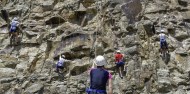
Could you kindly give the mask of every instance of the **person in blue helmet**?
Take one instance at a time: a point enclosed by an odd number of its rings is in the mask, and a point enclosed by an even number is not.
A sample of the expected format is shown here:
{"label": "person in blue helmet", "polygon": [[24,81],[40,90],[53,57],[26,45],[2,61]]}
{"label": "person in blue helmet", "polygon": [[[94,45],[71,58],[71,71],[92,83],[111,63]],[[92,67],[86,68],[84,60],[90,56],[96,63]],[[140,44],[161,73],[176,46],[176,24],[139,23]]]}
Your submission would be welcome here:
{"label": "person in blue helmet", "polygon": [[[90,70],[90,87],[86,89],[87,94],[107,94],[112,94],[112,76],[106,69],[105,71],[105,67],[104,67],[107,63],[104,57],[100,55],[95,58],[95,63],[97,67],[98,68],[94,68]],[[109,87],[108,93],[107,93],[106,89],[106,85],[108,84],[108,89]]]}

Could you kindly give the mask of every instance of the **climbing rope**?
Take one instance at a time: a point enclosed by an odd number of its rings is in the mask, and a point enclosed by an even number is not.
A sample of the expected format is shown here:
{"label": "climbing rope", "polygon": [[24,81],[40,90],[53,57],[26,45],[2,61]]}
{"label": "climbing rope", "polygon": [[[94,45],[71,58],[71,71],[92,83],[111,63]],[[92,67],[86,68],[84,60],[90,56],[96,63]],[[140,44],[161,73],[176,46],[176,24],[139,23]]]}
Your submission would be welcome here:
{"label": "climbing rope", "polygon": [[[103,21],[103,17],[100,21],[100,22],[99,26],[98,24],[95,30],[95,40],[94,37],[94,33],[92,36],[93,41],[94,40],[92,44],[92,48],[91,49],[94,49],[94,54],[96,58],[97,54],[97,48],[96,47],[98,35],[98,31],[100,31],[100,27],[103,26],[101,24]],[[103,13],[102,12],[102,0],[100,1],[101,3],[97,6],[100,6],[100,8],[97,8],[97,13]],[[96,64],[95,63],[92,59],[92,64],[91,68],[94,68]],[[85,84],[86,88],[88,87],[88,83],[90,78],[87,78],[86,81],[86,86]],[[92,53],[91,52],[92,52],[90,49],[90,54],[89,62],[90,64],[91,60]],[[102,15],[98,14],[98,19],[102,18],[101,17],[101,16]],[[88,74],[87,72],[87,77],[89,77]],[[89,65],[89,67],[90,67],[90,66]]]}
{"label": "climbing rope", "polygon": [[[49,53],[47,49],[46,49],[45,53],[45,57],[43,61],[42,67],[40,73],[41,73],[43,69],[46,62],[46,58],[47,59],[49,54],[47,53]],[[49,27],[46,27],[45,20],[44,18],[43,22],[44,20],[45,30],[46,31],[48,32],[48,36],[50,35],[50,31],[49,33],[47,28]],[[48,45],[48,39],[47,37],[46,43],[47,41],[47,47]],[[52,26],[52,21],[51,23],[51,28]],[[53,9],[51,12],[52,15],[53,11],[52,13]],[[51,67],[50,70],[52,70]]]}

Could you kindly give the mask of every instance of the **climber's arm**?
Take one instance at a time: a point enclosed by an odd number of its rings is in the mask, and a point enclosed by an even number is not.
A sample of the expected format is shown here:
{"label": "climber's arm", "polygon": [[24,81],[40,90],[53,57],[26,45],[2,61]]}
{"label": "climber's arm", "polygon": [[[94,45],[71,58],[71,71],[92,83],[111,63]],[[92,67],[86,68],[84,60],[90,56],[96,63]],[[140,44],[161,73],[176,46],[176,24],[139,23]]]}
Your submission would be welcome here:
{"label": "climber's arm", "polygon": [[108,90],[109,88],[108,94],[112,94],[113,93],[112,88],[112,78],[108,80]]}
{"label": "climber's arm", "polygon": [[71,60],[65,59],[65,62],[71,62]]}

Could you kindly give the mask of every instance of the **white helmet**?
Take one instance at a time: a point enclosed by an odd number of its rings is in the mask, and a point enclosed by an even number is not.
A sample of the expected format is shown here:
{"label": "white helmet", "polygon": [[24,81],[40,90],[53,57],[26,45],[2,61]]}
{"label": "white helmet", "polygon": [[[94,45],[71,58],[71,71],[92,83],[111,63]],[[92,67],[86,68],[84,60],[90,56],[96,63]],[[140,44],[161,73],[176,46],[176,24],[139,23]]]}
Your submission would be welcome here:
{"label": "white helmet", "polygon": [[98,66],[103,66],[107,64],[107,63],[104,57],[100,55],[98,55],[95,59],[95,64]]}
{"label": "white helmet", "polygon": [[119,50],[115,51],[118,53],[121,53],[121,51]]}
{"label": "white helmet", "polygon": [[65,58],[65,55],[61,55],[62,58]]}
{"label": "white helmet", "polygon": [[18,18],[16,17],[13,18],[14,21],[18,21]]}
{"label": "white helmet", "polygon": [[161,29],[160,33],[164,33],[165,32],[164,29]]}

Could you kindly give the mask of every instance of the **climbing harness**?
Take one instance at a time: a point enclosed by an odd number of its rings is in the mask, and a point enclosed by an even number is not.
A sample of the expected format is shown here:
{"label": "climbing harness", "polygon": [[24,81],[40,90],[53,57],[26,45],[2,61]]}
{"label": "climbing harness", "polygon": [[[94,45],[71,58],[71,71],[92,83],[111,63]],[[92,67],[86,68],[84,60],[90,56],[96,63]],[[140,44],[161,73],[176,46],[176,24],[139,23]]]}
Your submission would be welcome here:
{"label": "climbing harness", "polygon": [[92,93],[90,92],[97,93],[106,93],[106,90],[100,90],[87,88],[86,91],[88,94]]}

